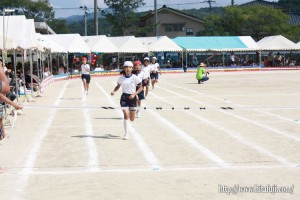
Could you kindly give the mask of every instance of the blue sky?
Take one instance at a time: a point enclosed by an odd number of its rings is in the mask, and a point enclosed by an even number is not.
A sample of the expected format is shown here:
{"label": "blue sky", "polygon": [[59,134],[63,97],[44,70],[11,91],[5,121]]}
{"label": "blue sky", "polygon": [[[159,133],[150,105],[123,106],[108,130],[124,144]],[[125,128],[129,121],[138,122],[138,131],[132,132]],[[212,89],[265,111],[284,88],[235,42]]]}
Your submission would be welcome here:
{"label": "blue sky", "polygon": [[[86,5],[91,8],[94,6],[94,0],[50,0],[51,5],[55,8],[79,8],[77,9],[63,9],[65,10],[58,9],[54,9],[56,14],[55,17],[59,18],[60,17],[67,17],[73,15],[82,15],[83,11],[78,7]],[[161,6],[165,4],[169,7],[175,8],[176,9],[193,8],[208,7],[208,3],[201,3],[185,5],[181,5],[184,3],[189,3],[202,2],[205,0],[171,0],[173,1],[167,0],[157,0],[158,8],[163,7]],[[139,9],[144,11],[147,10],[153,10],[154,8],[154,0],[144,0],[146,4],[145,7]],[[231,4],[231,0],[214,0],[217,2],[212,5],[215,6],[226,6]],[[102,8],[106,7],[103,0],[98,0],[98,7]],[[248,2],[253,0],[235,0],[235,4],[240,4]],[[268,0],[271,1],[278,1],[276,0]],[[92,8],[90,12],[93,12]]]}

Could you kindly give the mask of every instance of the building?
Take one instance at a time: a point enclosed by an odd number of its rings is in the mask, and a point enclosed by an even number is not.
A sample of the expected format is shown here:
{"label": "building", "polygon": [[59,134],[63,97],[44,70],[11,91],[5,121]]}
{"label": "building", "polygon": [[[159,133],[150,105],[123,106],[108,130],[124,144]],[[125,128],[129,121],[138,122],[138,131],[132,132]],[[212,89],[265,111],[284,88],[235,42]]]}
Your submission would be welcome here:
{"label": "building", "polygon": [[285,13],[290,16],[290,24],[293,25],[300,26],[300,14],[295,13],[291,13],[287,12],[288,9],[283,5],[279,4],[276,2],[271,2],[263,0],[255,0],[239,5],[242,6],[247,6],[260,5],[267,6],[271,7],[275,9],[280,9]]}
{"label": "building", "polygon": [[51,28],[51,26],[50,28],[46,22],[35,22],[34,25],[35,25],[35,29],[37,33],[45,34],[49,35],[47,34],[56,34]]}
{"label": "building", "polygon": [[253,0],[255,1],[251,1],[240,5],[241,6],[247,6],[260,5],[272,7],[276,9],[280,9],[284,10],[284,7],[280,5],[276,2],[271,2],[263,0]]}
{"label": "building", "polygon": [[[170,38],[174,38],[178,36],[196,36],[198,32],[204,29],[204,21],[201,20],[193,16],[180,11],[175,9],[169,8],[165,6],[157,10],[157,22],[158,20],[157,28],[157,36],[167,36]],[[150,11],[145,15],[141,17],[141,26],[154,26],[155,22],[155,11]],[[155,31],[153,27],[153,31],[148,32],[145,36],[150,37],[155,35]]]}

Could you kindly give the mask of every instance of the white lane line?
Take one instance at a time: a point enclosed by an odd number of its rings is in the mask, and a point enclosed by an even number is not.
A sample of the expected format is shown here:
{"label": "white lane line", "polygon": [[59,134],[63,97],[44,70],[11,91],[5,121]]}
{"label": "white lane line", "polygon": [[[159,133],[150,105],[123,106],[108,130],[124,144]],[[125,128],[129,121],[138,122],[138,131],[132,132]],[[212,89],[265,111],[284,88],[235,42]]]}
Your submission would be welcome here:
{"label": "white lane line", "polygon": [[[161,165],[160,167],[159,162],[155,155],[144,141],[142,137],[139,134],[132,126],[130,123],[129,126],[130,133],[133,137],[143,154],[143,155],[149,164],[150,163],[152,169],[155,170],[161,170]],[[96,84],[97,86],[106,97],[110,104],[114,106],[117,106],[115,102],[113,101],[111,96],[109,96],[102,86],[100,86],[96,81]],[[123,114],[120,111],[116,110],[117,114],[118,112],[119,117],[123,118]]]}
{"label": "white lane line", "polygon": [[[94,135],[93,125],[91,122],[91,117],[89,109],[83,109],[83,115],[85,122],[85,130],[86,136],[92,136],[90,137],[86,137],[86,140],[88,148],[89,155],[88,164],[89,168],[87,169],[92,171],[95,170],[99,170],[93,166],[99,166],[98,153],[96,145],[93,137]],[[83,106],[86,107],[87,105],[87,98],[84,94],[82,99],[83,101]],[[83,91],[84,90],[82,86],[82,93]]]}
{"label": "white lane line", "polygon": [[[247,109],[247,106],[235,103],[226,99],[224,99],[216,97],[202,93],[199,92],[194,90],[178,86],[175,86],[171,84],[167,83],[163,81],[162,80],[163,84],[164,84],[177,88],[183,89],[199,95],[205,96],[213,99],[225,102],[230,103],[235,106],[239,106],[239,107]],[[294,123],[300,123],[300,121],[296,121],[279,115],[277,115],[273,113],[265,111],[263,111],[255,109],[251,109],[251,110],[255,110],[257,112],[263,113],[267,115],[275,117],[280,119],[283,120]],[[298,107],[293,108],[295,109],[299,109]],[[294,109],[292,108],[287,108],[286,109],[292,109]],[[279,106],[278,109],[281,109]],[[285,109],[285,108],[282,108],[282,109]],[[230,95],[233,96],[235,95]],[[243,95],[246,96],[248,95]],[[287,95],[289,95],[288,93]]]}
{"label": "white lane line", "polygon": [[[204,122],[210,126],[215,128],[235,139],[240,142],[247,146],[254,149],[260,153],[264,155],[280,162],[281,163],[292,166],[296,166],[296,164],[294,163],[290,163],[287,159],[273,153],[249,141],[244,138],[237,132],[230,130],[215,123],[203,117],[201,117],[197,115],[194,114],[196,113],[192,113],[189,111],[182,111],[184,112],[192,117],[196,118],[202,122]],[[167,103],[171,103],[170,102],[161,97],[158,96],[152,93],[150,94],[154,96],[158,99]]]}
{"label": "white lane line", "polygon": [[[152,110],[147,110],[147,112],[151,113],[154,117],[154,119],[159,119],[159,122],[171,129],[174,134],[183,139],[190,144],[195,148],[202,154],[209,159],[217,164],[222,167],[230,167],[230,164],[222,159],[207,148],[198,142],[192,137],[172,123],[162,116],[156,112]],[[172,103],[168,101],[166,101],[164,102],[170,103]],[[159,97],[155,95],[155,97],[159,98]]]}
{"label": "white lane line", "polygon": [[[17,200],[21,199],[20,196],[22,193],[27,184],[29,178],[33,171],[34,165],[42,143],[46,137],[48,133],[48,131],[55,118],[56,113],[56,109],[50,111],[50,113],[48,119],[44,125],[38,132],[39,132],[38,137],[35,141],[33,146],[30,151],[26,159],[24,167],[21,172],[23,176],[19,179],[17,180],[16,187],[15,186],[16,192],[12,195],[14,195],[12,199],[16,199]],[[66,83],[65,83],[60,93],[57,97],[54,103],[54,106],[58,106],[60,102],[60,100],[64,94],[69,82],[68,82]]]}
{"label": "white lane line", "polygon": [[[224,114],[229,115],[236,118],[253,124],[269,131],[272,133],[275,133],[282,137],[290,139],[297,142],[300,142],[300,138],[297,137],[289,134],[289,133],[281,131],[272,127],[268,126],[258,122],[252,120],[238,115],[233,113],[221,110],[215,110]],[[157,86],[156,87],[166,91],[170,93],[176,94],[176,95],[193,102],[204,105],[205,106],[210,107],[213,106],[199,101],[197,100],[191,99],[172,91],[168,89]]]}
{"label": "white lane line", "polygon": [[[62,176],[70,174],[85,174],[106,173],[153,173],[153,170],[152,170],[148,168],[130,168],[126,169],[104,169],[92,171],[90,171],[82,169],[71,169],[67,170],[51,171],[35,171],[30,174],[33,176],[53,175],[55,176],[62,175]],[[208,167],[207,166],[203,167],[174,167],[164,168],[159,171],[162,172],[182,171],[184,172],[189,171],[194,171],[223,170],[231,170],[229,171],[236,170],[245,170],[254,169],[258,170],[273,169],[297,169],[294,167],[279,165],[256,165],[254,166],[233,166],[229,168],[218,167],[214,166]],[[22,174],[18,174],[18,176],[22,176]]]}
{"label": "white lane line", "polygon": [[268,112],[259,110],[254,110],[261,113],[262,113],[266,115],[272,116],[278,118],[282,120],[284,120],[288,122],[295,123],[293,124],[297,123],[295,124],[300,124],[300,121],[296,121],[286,117],[283,117],[283,116]]}

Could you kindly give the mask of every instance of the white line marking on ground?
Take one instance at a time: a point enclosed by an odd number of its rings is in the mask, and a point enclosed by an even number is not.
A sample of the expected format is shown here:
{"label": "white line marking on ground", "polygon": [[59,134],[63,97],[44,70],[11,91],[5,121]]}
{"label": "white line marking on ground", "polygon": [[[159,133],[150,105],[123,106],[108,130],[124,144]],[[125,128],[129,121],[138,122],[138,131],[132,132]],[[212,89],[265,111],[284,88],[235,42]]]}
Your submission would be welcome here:
{"label": "white line marking on ground", "polygon": [[[162,81],[163,83],[164,84],[177,88],[183,89],[202,96],[206,96],[206,97],[221,101],[223,101],[225,100],[225,102],[230,103],[235,106],[240,106],[238,107],[242,108],[246,109],[250,107],[248,107],[247,106],[235,103],[226,99],[223,99],[218,97],[213,96],[202,93],[199,92],[194,90],[178,86],[175,86],[171,84],[164,81]],[[261,111],[262,109],[266,109],[264,108],[260,108],[260,110],[254,109],[252,105],[252,109],[250,106],[251,111],[252,110],[254,110],[257,112],[263,113],[267,115],[275,117],[289,122],[296,123],[300,123],[299,121],[297,121],[278,115],[277,115],[273,113],[265,111]],[[278,107],[277,109],[299,109],[299,107],[291,108],[282,108]],[[239,95],[241,96],[251,96],[246,94],[244,95]],[[229,96],[235,96],[235,95],[226,95]],[[285,94],[288,95],[294,95],[292,94]],[[278,95],[283,95],[281,94],[275,94]],[[271,107],[268,108],[271,109]],[[264,94],[267,95],[269,94]]]}
{"label": "white line marking on ground", "polygon": [[[22,178],[18,179],[17,182],[16,186],[16,190],[13,195],[14,195],[12,199],[20,200],[20,196],[27,184],[30,174],[32,174],[35,162],[42,143],[42,142],[47,135],[50,127],[54,120],[56,114],[56,110],[55,109],[50,112],[48,119],[44,125],[40,131],[39,129],[39,137],[36,139],[34,144],[29,153],[25,162],[24,168],[22,169],[21,174],[23,174]],[[60,97],[61,99],[69,83],[68,81],[67,83],[65,83],[60,93],[57,97],[54,103],[54,106],[58,106],[60,102]]]}
{"label": "white line marking on ground", "polygon": [[[182,111],[184,112],[192,117],[196,118],[202,122],[204,122],[212,127],[213,127],[225,133],[231,137],[244,144],[245,145],[250,147],[254,149],[262,154],[280,162],[287,165],[294,166],[297,164],[290,163],[287,159],[282,157],[278,155],[276,155],[265,149],[245,139],[236,132],[228,129],[219,125],[220,124],[215,124],[215,123],[205,118],[199,116],[194,113],[192,113],[188,111]],[[150,94],[154,96],[158,99],[167,103],[171,103],[170,102],[161,97],[158,96],[152,93]]]}
{"label": "white line marking on ground", "polygon": [[[93,171],[98,169],[92,166],[98,166],[99,164],[97,148],[93,137],[86,137],[86,140],[88,148],[89,153],[88,166],[90,167],[87,169]],[[83,109],[83,115],[85,122],[85,131],[87,136],[94,136],[93,126],[91,122],[91,118],[90,111],[87,109]],[[87,105],[87,98],[84,94],[82,99],[83,101],[83,106],[86,107]],[[83,93],[84,89],[82,86],[82,91]]]}
{"label": "white line marking on ground", "polygon": [[[55,175],[55,176],[59,175],[74,174],[78,175],[79,174],[84,174],[105,173],[143,173],[148,172],[146,173],[151,173],[154,171],[148,168],[141,168],[135,169],[130,168],[128,169],[104,169],[92,171],[87,170],[83,169],[59,170],[61,171],[34,171],[30,174],[34,176],[47,175]],[[261,165],[257,166],[233,166],[229,168],[218,167],[214,166],[208,167],[176,167],[164,168],[159,171],[162,172],[170,172],[185,171],[183,172],[190,171],[197,171],[218,170],[241,170],[258,169],[256,170],[263,169],[295,169],[294,167],[279,165],[270,165],[263,166],[265,165]],[[18,174],[18,176],[22,176],[22,174]]]}
{"label": "white line marking on ground", "polygon": [[148,110],[147,112],[151,113],[154,117],[155,119],[159,119],[159,122],[170,128],[175,134],[189,143],[203,154],[212,161],[222,167],[230,167],[230,164],[223,160],[207,148],[206,147],[202,145],[193,138],[190,136],[185,132],[163,117],[159,114],[152,110]]}
{"label": "white line marking on ground", "polygon": [[[229,115],[238,119],[248,122],[265,129],[270,131],[271,133],[275,133],[285,138],[287,138],[293,140],[297,142],[300,142],[300,138],[297,137],[289,134],[289,133],[284,132],[274,128],[252,120],[226,111],[221,110],[217,110],[215,111],[221,112],[227,115]],[[211,107],[212,106],[203,102],[201,102],[197,100],[191,99],[179,94],[179,93],[174,92],[165,88],[160,87],[156,86],[158,88],[160,88],[170,93],[176,94],[176,95],[189,100],[203,105],[209,107]],[[178,86],[173,86],[176,87]]]}
{"label": "white line marking on ground", "polygon": [[[129,123],[129,127],[130,133],[133,137],[143,154],[143,155],[147,161],[148,162],[150,163],[153,170],[159,170],[161,169],[161,165],[160,167],[159,162],[155,155],[144,141],[143,139],[135,129]],[[98,87],[101,91],[107,98],[110,104],[114,106],[118,106],[116,104],[103,88],[104,87],[100,86],[96,81],[97,88]],[[120,112],[116,110],[119,116],[123,118],[123,114]]]}

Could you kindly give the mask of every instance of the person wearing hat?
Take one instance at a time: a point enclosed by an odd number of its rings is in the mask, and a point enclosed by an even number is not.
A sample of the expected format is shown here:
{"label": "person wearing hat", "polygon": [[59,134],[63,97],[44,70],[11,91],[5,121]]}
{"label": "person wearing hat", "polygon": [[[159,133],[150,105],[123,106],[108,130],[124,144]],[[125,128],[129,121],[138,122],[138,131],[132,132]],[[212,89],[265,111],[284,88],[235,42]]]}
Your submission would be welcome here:
{"label": "person wearing hat", "polygon": [[156,57],[152,57],[152,61],[150,65],[151,66],[151,70],[152,70],[150,75],[152,87],[152,90],[154,90],[154,86],[156,82],[157,84],[158,80],[158,74],[159,72],[161,76],[161,70],[159,64],[155,61],[157,61],[157,58]]}
{"label": "person wearing hat", "polygon": [[[133,63],[130,61],[125,61],[123,67],[124,71],[122,76],[118,79],[117,84],[117,85],[111,93],[112,97],[115,93],[121,86],[122,88],[122,93],[120,101],[120,104],[122,108],[124,116],[124,128],[125,132],[124,137],[125,140],[128,139],[129,135],[128,129],[129,125],[129,119],[134,122],[135,115],[136,105],[137,107],[136,101],[136,97],[143,89],[141,84],[142,80],[132,73],[133,69]],[[130,109],[125,109],[125,108],[129,108]]]}
{"label": "person wearing hat", "polygon": [[204,63],[200,63],[200,64],[197,69],[196,76],[197,81],[198,79],[198,84],[201,84],[205,81],[209,80],[209,77],[206,75],[210,73],[208,72],[204,69],[206,66],[206,64]]}
{"label": "person wearing hat", "polygon": [[145,57],[144,60],[144,65],[142,67],[142,71],[143,71],[145,75],[145,80],[144,78],[143,83],[142,85],[146,87],[145,92],[145,98],[147,97],[149,89],[150,81],[151,66],[149,65],[150,61],[151,60],[147,57]]}
{"label": "person wearing hat", "polygon": [[[139,61],[135,61],[134,64],[134,73],[143,83],[146,77],[147,78],[146,76],[145,78],[145,74],[142,70],[142,63]],[[141,117],[139,108],[141,107],[141,102],[144,98],[145,100],[144,94],[144,90],[142,90],[139,94],[138,92],[137,99],[137,104],[136,113],[136,117],[139,118]],[[137,89],[138,91],[138,86]]]}
{"label": "person wearing hat", "polygon": [[84,95],[88,95],[89,86],[91,78],[90,75],[90,66],[91,65],[87,64],[87,58],[85,57],[82,58],[81,73],[81,78],[83,83],[84,89]]}
{"label": "person wearing hat", "polygon": [[[6,94],[10,92],[9,83],[9,81],[6,75],[5,75],[3,63],[2,58],[0,58],[0,90],[1,96],[5,96],[2,94]],[[5,132],[3,124],[3,118],[4,117],[0,116],[0,140],[4,139],[5,137]],[[3,112],[3,108],[1,108],[2,110],[2,114]]]}

